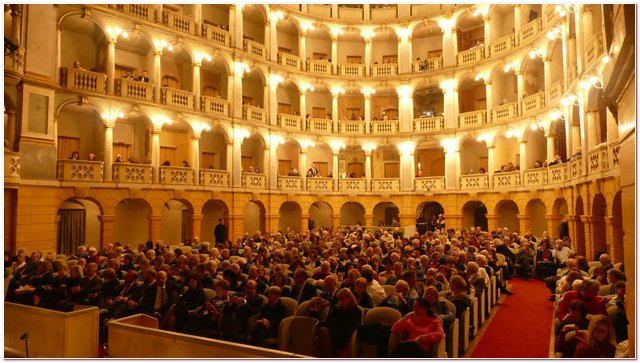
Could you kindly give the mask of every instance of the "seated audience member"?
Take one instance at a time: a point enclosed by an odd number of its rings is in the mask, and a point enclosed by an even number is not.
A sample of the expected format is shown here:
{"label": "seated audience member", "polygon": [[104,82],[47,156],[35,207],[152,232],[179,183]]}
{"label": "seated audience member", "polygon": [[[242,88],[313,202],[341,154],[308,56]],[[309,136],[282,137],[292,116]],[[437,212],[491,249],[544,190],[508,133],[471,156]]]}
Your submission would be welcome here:
{"label": "seated audience member", "polygon": [[409,294],[409,286],[405,280],[399,280],[395,285],[396,291],[389,293],[379,306],[384,307],[390,307],[400,311],[402,317],[413,310],[413,303],[414,299],[411,298]]}
{"label": "seated audience member", "polygon": [[153,316],[159,319],[161,327],[165,327],[167,323],[167,312],[173,303],[173,286],[167,283],[167,273],[164,271],[160,271],[156,273],[154,269],[147,269],[145,283],[147,286],[140,301],[137,305],[137,312]]}
{"label": "seated audience member", "polygon": [[261,296],[257,295],[257,285],[255,281],[249,280],[246,284],[244,294],[237,294],[231,297],[228,304],[229,309],[225,309],[224,325],[222,328],[222,339],[234,342],[246,342],[247,327],[249,319],[254,315],[258,314],[262,311],[264,302]]}
{"label": "seated audience member", "polygon": [[345,357],[348,355],[349,341],[354,330],[358,329],[362,326],[363,312],[357,305],[357,300],[353,293],[348,289],[343,288],[337,294],[338,304],[331,309],[327,318],[324,322],[319,325],[318,336],[317,357],[325,358],[330,357]]}
{"label": "seated audience member", "polygon": [[69,274],[69,268],[66,263],[63,263],[58,266],[57,276],[53,277],[48,285],[46,284],[42,285],[34,291],[34,295],[33,300],[34,306],[50,309],[55,309],[59,302],[66,298],[67,292],[67,286],[69,282],[70,275]]}
{"label": "seated audience member", "polygon": [[426,288],[424,296],[427,300],[429,304],[429,310],[432,312],[442,320],[444,329],[447,330],[450,325],[454,322],[456,317],[455,313],[450,310],[449,306],[446,302],[446,300],[440,297],[436,288],[431,286],[431,287]]}
{"label": "seated audience member", "polygon": [[139,81],[148,83],[150,80],[148,76],[148,72],[145,70],[143,70],[141,74],[137,79]]}
{"label": "seated audience member", "polygon": [[78,285],[72,287],[69,292],[68,299],[61,302],[62,306],[59,307],[65,311],[72,311],[74,305],[78,304],[85,305],[91,305],[98,306],[98,295],[102,288],[103,281],[97,274],[97,264],[92,262],[88,264],[87,263],[86,274],[79,283]]}
{"label": "seated audience member", "polygon": [[588,313],[594,315],[601,314],[605,315],[608,314],[602,301],[602,297],[597,295],[599,291],[600,285],[597,281],[587,279],[582,282],[577,291],[569,291],[564,294],[562,300],[557,308],[556,316],[561,320],[568,314],[568,306],[571,301],[578,300],[582,301],[587,307]]}
{"label": "seated audience member", "polygon": [[424,358],[433,356],[431,349],[432,345],[442,340],[445,335],[440,318],[430,311],[428,302],[426,298],[421,297],[414,301],[414,311],[408,314],[394,324],[392,328],[392,333],[400,335],[400,341],[394,352],[391,352],[391,356],[401,358]]}
{"label": "seated audience member", "polygon": [[290,297],[294,299],[300,304],[305,301],[309,300],[313,297],[317,295],[317,290],[309,279],[308,274],[304,269],[300,268],[295,270],[294,277],[294,284],[291,288],[291,295]]}
{"label": "seated audience member", "polygon": [[367,290],[367,280],[361,276],[360,278],[356,279],[354,288],[353,292],[356,297],[357,305],[363,308],[371,308],[375,307],[375,303],[374,303],[373,299]]}
{"label": "seated audience member", "polygon": [[521,247],[517,250],[516,255],[516,264],[520,265],[518,275],[522,277],[526,280],[528,280],[530,271],[530,267],[533,262],[535,252],[531,246],[529,240],[523,238]]}
{"label": "seated audience member", "polygon": [[[609,319],[606,315],[597,315],[592,317],[589,323],[587,332],[580,331],[578,327],[574,325],[567,325],[563,327],[558,338],[560,351],[572,351],[566,347],[575,345],[575,351],[573,356],[562,356],[566,358],[614,358],[617,344],[614,329]],[[566,340],[566,335],[573,330],[575,333],[572,338]]]}
{"label": "seated audience member", "polygon": [[614,298],[608,297],[603,298],[603,301],[606,305],[609,317],[611,318],[611,322],[614,327],[616,333],[617,343],[628,339],[628,331],[627,327],[629,323],[626,313],[626,303],[625,299],[626,291],[626,283],[622,281],[618,281],[613,287],[616,291]]}
{"label": "seated audience member", "polygon": [[275,286],[270,287],[267,295],[268,299],[268,304],[263,307],[262,311],[258,317],[251,335],[251,344],[259,346],[266,347],[265,340],[270,338],[274,338],[278,336],[278,330],[280,323],[286,316],[286,308],[280,299],[281,291],[279,287]]}
{"label": "seated audience member", "polygon": [[169,309],[168,316],[168,325],[169,330],[174,330],[180,332],[187,332],[187,326],[191,317],[195,315],[197,309],[205,304],[205,296],[201,281],[197,275],[191,274],[188,278],[188,282],[186,291],[180,295],[178,301]]}

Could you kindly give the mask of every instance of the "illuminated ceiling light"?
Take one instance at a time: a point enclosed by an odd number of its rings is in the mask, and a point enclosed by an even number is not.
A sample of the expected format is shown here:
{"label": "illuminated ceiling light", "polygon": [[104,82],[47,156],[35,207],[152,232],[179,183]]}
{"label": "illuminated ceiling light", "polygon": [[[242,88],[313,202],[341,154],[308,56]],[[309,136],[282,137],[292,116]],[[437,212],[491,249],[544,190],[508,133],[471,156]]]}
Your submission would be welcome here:
{"label": "illuminated ceiling light", "polygon": [[505,73],[512,71],[516,71],[516,67],[514,63],[510,62],[508,62],[503,69]]}
{"label": "illuminated ceiling light", "polygon": [[561,104],[566,107],[570,106],[571,105],[579,105],[578,97],[576,95],[570,94],[566,94],[562,97],[561,102]]}
{"label": "illuminated ceiling light", "polygon": [[580,80],[579,85],[582,89],[587,90],[592,87],[599,89],[602,89],[603,87],[602,81],[598,77],[587,75],[589,76],[585,76]]}
{"label": "illuminated ceiling light", "polygon": [[602,58],[602,62],[603,64],[607,64],[610,60],[610,57],[607,55]]}

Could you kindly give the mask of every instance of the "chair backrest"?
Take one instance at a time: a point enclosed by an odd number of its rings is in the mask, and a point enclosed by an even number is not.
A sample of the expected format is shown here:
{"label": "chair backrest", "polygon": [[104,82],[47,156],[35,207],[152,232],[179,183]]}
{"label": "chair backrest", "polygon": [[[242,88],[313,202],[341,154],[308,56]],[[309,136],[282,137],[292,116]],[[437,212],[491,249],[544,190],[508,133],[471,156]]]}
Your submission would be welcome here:
{"label": "chair backrest", "polygon": [[205,302],[208,302],[212,300],[216,295],[215,291],[213,289],[205,288],[203,289],[205,297]]}
{"label": "chair backrest", "polygon": [[303,355],[311,356],[313,353],[313,343],[316,331],[318,320],[313,318],[302,316],[289,316],[281,321],[278,331],[278,349],[281,350]]}
{"label": "chair backrest", "polygon": [[364,324],[381,323],[392,325],[403,317],[398,310],[388,307],[375,307],[368,311],[364,318]]}
{"label": "chair backrest", "polygon": [[602,285],[599,290],[598,295],[604,296],[610,294],[610,291],[611,285],[609,284],[605,285]]}
{"label": "chair backrest", "polygon": [[189,253],[192,251],[192,247],[190,246],[183,246],[180,248],[184,254]]}
{"label": "chair backrest", "polygon": [[298,306],[295,313],[295,316],[309,316],[309,306],[311,302],[310,300],[304,302],[299,305]]}
{"label": "chair backrest", "polygon": [[58,254],[56,257],[56,259],[66,260],[67,259],[67,255],[63,254]]}
{"label": "chair backrest", "polygon": [[497,253],[496,252],[496,256],[498,260],[498,261],[497,265],[500,266],[504,264],[505,264],[506,258],[503,254]]}
{"label": "chair backrest", "polygon": [[396,292],[396,289],[394,285],[382,285],[383,288],[386,294],[389,294],[393,292]]}
{"label": "chair backrest", "polygon": [[287,297],[280,297],[280,299],[285,306],[286,308],[286,313],[287,317],[294,316],[296,312],[298,305],[297,301],[291,298]]}
{"label": "chair backrest", "polygon": [[600,267],[602,266],[600,262],[598,261],[592,261],[588,262],[589,269],[590,268]]}
{"label": "chair backrest", "polygon": [[262,294],[259,294],[257,295],[263,299],[263,302],[265,306],[269,304],[268,297]]}
{"label": "chair backrest", "polygon": [[454,304],[450,301],[442,298],[440,298],[440,301],[443,301],[448,307],[451,312],[455,315],[456,313],[456,308]]}
{"label": "chair backrest", "polygon": [[380,295],[376,294],[372,294],[374,295],[371,295],[373,301],[375,305],[375,306],[379,306],[384,300],[384,298]]}

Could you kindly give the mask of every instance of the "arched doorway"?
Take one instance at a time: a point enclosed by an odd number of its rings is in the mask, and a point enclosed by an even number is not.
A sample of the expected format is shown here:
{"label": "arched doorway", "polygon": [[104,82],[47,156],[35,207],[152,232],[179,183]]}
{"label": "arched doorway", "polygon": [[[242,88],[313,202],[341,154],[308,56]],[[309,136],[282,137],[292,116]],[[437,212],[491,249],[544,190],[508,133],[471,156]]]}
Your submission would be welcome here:
{"label": "arched doorway", "polygon": [[149,220],[151,213],[151,208],[145,200],[141,199],[132,199],[128,198],[123,200],[116,206],[115,213],[115,218],[113,230],[113,241],[131,245],[134,249],[139,243],[144,243],[149,240],[150,234]]}
{"label": "arched doorway", "polygon": [[299,204],[291,201],[288,201],[283,203],[280,207],[279,212],[279,230],[283,232],[283,233],[289,228],[295,232],[299,232],[301,225],[301,216],[302,210]]}
{"label": "arched doorway", "polygon": [[381,202],[376,205],[373,210],[373,224],[377,226],[381,223],[385,226],[391,226],[394,219],[399,223],[399,209],[394,203],[390,202]]}
{"label": "arched doorway", "polygon": [[162,210],[162,220],[160,238],[166,245],[177,245],[192,237],[191,224],[193,209],[189,203],[179,200],[172,199],[165,203]]}
{"label": "arched doorway", "polygon": [[351,226],[355,225],[359,223],[362,225],[366,225],[365,214],[365,209],[360,203],[356,202],[347,202],[341,207],[340,214],[340,224],[344,226],[344,225]]}
{"label": "arched doorway", "polygon": [[594,196],[592,207],[592,233],[591,238],[594,256],[598,256],[602,253],[608,253],[610,247],[607,243],[604,217],[606,213],[606,204],[605,197],[599,193]]}
{"label": "arched doorway", "polygon": [[228,206],[221,200],[208,200],[202,208],[201,232],[200,237],[202,241],[210,241],[213,245],[215,242],[214,232],[215,226],[219,223],[219,219],[223,218],[228,232]]}
{"label": "arched doorway", "polygon": [[576,200],[575,211],[575,216],[574,214],[575,222],[575,238],[574,243],[575,249],[578,255],[586,256],[586,246],[585,239],[584,224],[582,218],[584,218],[584,207],[582,198],[579,195]]}
{"label": "arched doorway", "polygon": [[100,220],[101,212],[99,205],[90,200],[73,198],[65,201],[58,209],[58,214],[60,217],[58,224],[57,249],[59,253],[67,254],[74,253],[80,245],[84,245],[88,247],[94,247],[98,249],[101,247],[101,224]]}
{"label": "arched doorway", "polygon": [[499,202],[495,209],[495,213],[497,217],[497,228],[507,228],[511,232],[520,230],[518,217],[519,211],[518,207],[516,203],[510,200],[506,200]]}
{"label": "arched doorway", "polygon": [[331,207],[328,203],[324,202],[314,202],[309,209],[309,213],[310,217],[314,220],[316,224],[316,228],[322,227],[327,228],[333,227],[332,217],[333,211]]}
{"label": "arched doorway", "polygon": [[469,201],[462,207],[463,220],[462,224],[463,228],[474,227],[480,227],[482,231],[488,231],[488,222],[486,217],[487,213],[487,209],[483,202],[477,201]]}
{"label": "arched doorway", "polygon": [[526,209],[526,216],[530,218],[529,223],[528,230],[532,232],[533,236],[537,237],[537,238],[541,237],[543,232],[548,230],[548,226],[546,216],[546,207],[544,203],[539,199],[535,199],[528,202]]}
{"label": "arched doorway", "polygon": [[259,201],[248,201],[245,206],[244,221],[244,232],[249,233],[254,233],[257,231],[265,232],[265,220],[266,210],[263,204]]}
{"label": "arched doorway", "polygon": [[434,202],[422,202],[418,207],[416,213],[416,218],[423,216],[427,223],[427,230],[431,231],[435,231],[435,226],[434,222],[440,214],[444,214],[444,209],[440,203]]}

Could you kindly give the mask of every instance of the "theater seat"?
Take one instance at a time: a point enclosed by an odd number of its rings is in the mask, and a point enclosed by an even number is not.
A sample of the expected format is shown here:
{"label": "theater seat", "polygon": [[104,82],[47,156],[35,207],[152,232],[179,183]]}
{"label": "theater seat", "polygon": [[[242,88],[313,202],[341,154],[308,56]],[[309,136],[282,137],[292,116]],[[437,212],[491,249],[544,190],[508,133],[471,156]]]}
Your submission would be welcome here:
{"label": "theater seat", "polygon": [[[433,358],[447,358],[446,348],[446,337],[439,342],[432,345],[432,354]],[[389,339],[388,349],[389,353],[389,357],[392,357],[395,350],[398,344],[402,339],[400,335],[392,332]]]}
{"label": "theater seat", "polygon": [[[369,310],[365,316],[364,321],[364,330],[369,325],[379,323],[390,327],[403,317],[398,310],[388,307],[376,307]],[[356,333],[356,341],[351,348],[350,355],[351,358],[383,358],[378,356],[378,348],[375,344],[363,341]]]}
{"label": "theater seat", "polygon": [[281,321],[278,331],[278,349],[281,350],[303,355],[311,356],[313,353],[313,344],[316,334],[317,325],[319,321],[313,318],[302,316],[289,316]]}
{"label": "theater seat", "polygon": [[[311,317],[309,309],[310,301],[305,301],[297,307],[295,314],[295,316],[302,316]],[[319,312],[317,317],[313,317],[316,318],[321,322],[325,320],[326,320],[327,317],[329,312],[329,306],[326,306]]]}
{"label": "theater seat", "polygon": [[286,308],[286,315],[287,317],[294,316],[296,312],[298,305],[297,301],[291,298],[287,297],[280,297],[280,299],[285,306]]}

